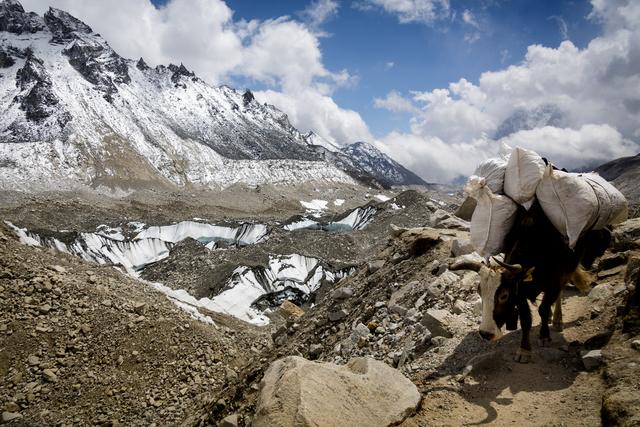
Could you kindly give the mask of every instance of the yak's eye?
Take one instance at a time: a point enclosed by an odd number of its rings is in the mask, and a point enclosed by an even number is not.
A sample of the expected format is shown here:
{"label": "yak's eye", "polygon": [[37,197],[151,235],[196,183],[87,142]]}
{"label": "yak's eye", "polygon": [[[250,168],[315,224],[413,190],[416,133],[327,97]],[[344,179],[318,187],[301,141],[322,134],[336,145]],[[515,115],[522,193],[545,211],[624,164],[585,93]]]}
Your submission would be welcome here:
{"label": "yak's eye", "polygon": [[507,300],[509,295],[508,292],[503,292],[499,295],[498,302],[501,303],[505,303]]}

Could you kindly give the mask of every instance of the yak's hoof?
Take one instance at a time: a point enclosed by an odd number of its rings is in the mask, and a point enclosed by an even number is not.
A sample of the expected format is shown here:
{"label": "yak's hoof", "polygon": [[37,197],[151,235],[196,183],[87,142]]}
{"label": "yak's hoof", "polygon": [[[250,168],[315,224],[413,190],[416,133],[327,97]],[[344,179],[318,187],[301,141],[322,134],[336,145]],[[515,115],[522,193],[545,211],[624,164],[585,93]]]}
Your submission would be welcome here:
{"label": "yak's hoof", "polygon": [[552,341],[550,337],[540,337],[539,340],[539,345],[542,347],[549,347]]}
{"label": "yak's hoof", "polygon": [[531,359],[531,352],[532,351],[521,348],[519,348],[516,353],[516,354],[514,358],[515,361],[521,363],[528,363]]}

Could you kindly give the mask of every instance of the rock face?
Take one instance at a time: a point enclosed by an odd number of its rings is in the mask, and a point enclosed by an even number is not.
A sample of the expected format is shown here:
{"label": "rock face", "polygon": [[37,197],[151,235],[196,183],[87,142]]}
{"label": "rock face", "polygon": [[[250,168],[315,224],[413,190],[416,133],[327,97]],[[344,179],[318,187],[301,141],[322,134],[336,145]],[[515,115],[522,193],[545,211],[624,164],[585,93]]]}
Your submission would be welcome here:
{"label": "rock face", "polygon": [[274,362],[267,371],[261,384],[261,394],[253,424],[254,427],[329,426],[387,426],[399,423],[415,411],[420,401],[420,394],[415,385],[398,371],[381,362],[367,358],[352,359],[346,366],[339,366],[329,363],[321,363],[311,362],[299,357],[288,357]]}
{"label": "rock face", "polygon": [[341,148],[341,152],[348,155],[354,162],[372,176],[388,185],[424,185],[428,184],[424,180],[395,161],[371,145],[365,142],[357,142]]}

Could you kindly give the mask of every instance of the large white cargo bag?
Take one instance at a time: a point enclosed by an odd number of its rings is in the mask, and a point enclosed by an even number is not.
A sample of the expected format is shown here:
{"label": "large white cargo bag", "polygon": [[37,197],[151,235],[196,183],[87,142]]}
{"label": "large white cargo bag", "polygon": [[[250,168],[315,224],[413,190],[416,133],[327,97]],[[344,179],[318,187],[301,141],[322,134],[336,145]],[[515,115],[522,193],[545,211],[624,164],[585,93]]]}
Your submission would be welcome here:
{"label": "large white cargo bag", "polygon": [[628,204],[626,198],[611,184],[599,175],[594,173],[583,174],[584,178],[589,184],[595,192],[598,202],[598,210],[596,222],[591,228],[595,230],[601,229],[608,225],[618,224],[625,221],[628,216]]}
{"label": "large white cargo bag", "polygon": [[507,161],[501,158],[492,158],[482,162],[475,170],[474,175],[480,177],[484,178],[486,186],[495,194],[503,194],[504,179],[507,163]]}
{"label": "large white cargo bag", "polygon": [[519,147],[515,147],[512,152],[507,163],[504,181],[504,193],[517,203],[523,204],[531,200],[536,195],[536,189],[545,169],[545,164],[542,158],[538,154],[533,151]]}
{"label": "large white cargo bag", "polygon": [[495,195],[485,184],[483,179],[473,176],[469,181],[465,187],[465,192],[477,200],[477,205],[472,215],[470,229],[470,239],[474,248],[481,256],[486,257],[500,253],[503,251],[505,239],[512,227],[515,220],[517,208],[517,204],[507,196],[501,195]]}
{"label": "large white cargo bag", "polygon": [[598,199],[591,185],[579,174],[571,173],[555,170],[549,165],[545,170],[536,192],[536,196],[545,214],[558,231],[568,238],[570,248],[574,247],[582,232],[592,226],[597,219],[598,211]]}

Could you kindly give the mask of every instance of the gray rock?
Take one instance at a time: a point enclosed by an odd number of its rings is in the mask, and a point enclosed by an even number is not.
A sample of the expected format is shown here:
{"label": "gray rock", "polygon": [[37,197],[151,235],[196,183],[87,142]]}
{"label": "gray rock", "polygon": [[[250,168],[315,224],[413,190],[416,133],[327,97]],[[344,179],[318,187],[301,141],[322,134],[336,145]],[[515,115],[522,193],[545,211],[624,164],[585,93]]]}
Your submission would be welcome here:
{"label": "gray rock", "polygon": [[238,414],[231,414],[226,417],[221,421],[218,423],[218,427],[238,427]]}
{"label": "gray rock", "polygon": [[342,287],[337,289],[331,294],[331,298],[334,300],[339,301],[344,300],[349,298],[354,295],[353,294],[354,292],[352,288],[348,287]]}
{"label": "gray rock", "polygon": [[452,242],[451,252],[454,257],[457,257],[465,255],[470,254],[475,251],[469,239],[454,239]]}
{"label": "gray rock", "polygon": [[57,376],[51,369],[44,369],[42,372],[44,378],[49,382],[56,382],[58,381],[58,377]]}
{"label": "gray rock", "polygon": [[133,309],[135,313],[139,315],[143,315],[146,314],[146,310],[147,306],[146,303],[141,302],[137,302],[133,304]]}
{"label": "gray rock", "polygon": [[453,313],[457,314],[461,314],[467,311],[468,307],[467,303],[461,300],[456,300],[453,307]]}
{"label": "gray rock", "polygon": [[399,372],[382,362],[367,358],[359,358],[353,359],[343,366],[327,363],[310,362],[302,358],[293,356],[278,360],[272,364],[266,372],[261,383],[261,391],[253,424],[254,427],[315,426],[386,426],[398,424],[415,412],[421,398],[416,386]]}
{"label": "gray rock", "polygon": [[369,336],[371,333],[369,329],[365,324],[359,323],[352,331],[350,335],[350,337],[351,341],[355,344],[357,344],[361,337],[365,338]]}
{"label": "gray rock", "polygon": [[345,309],[339,309],[341,310],[333,311],[328,313],[328,317],[331,322],[335,322],[345,318],[348,314],[348,311]]}
{"label": "gray rock", "polygon": [[584,367],[589,371],[595,370],[601,365],[603,361],[602,354],[602,350],[593,350],[581,353],[581,356]]}
{"label": "gray rock", "polygon": [[7,423],[14,420],[22,418],[22,416],[20,413],[12,412],[4,411],[6,412],[2,412],[2,423]]}
{"label": "gray rock", "polygon": [[66,273],[67,269],[59,265],[54,265],[49,267],[52,270],[59,273]]}
{"label": "gray rock", "polygon": [[406,315],[407,311],[407,309],[406,308],[396,304],[393,304],[389,306],[389,310],[393,313],[395,313],[399,315],[404,317]]}
{"label": "gray rock", "polygon": [[612,286],[608,284],[599,284],[590,291],[588,296],[591,301],[607,301],[613,297],[614,291]]}
{"label": "gray rock", "polygon": [[385,260],[376,260],[369,262],[367,265],[367,269],[370,275],[374,273],[384,266],[385,262]]}
{"label": "gray rock", "polygon": [[632,341],[631,346],[636,350],[640,351],[640,339],[635,339],[637,340]]}
{"label": "gray rock", "polygon": [[434,337],[442,336],[450,339],[453,335],[451,330],[452,328],[453,318],[452,314],[445,310],[439,309],[428,309],[423,315],[421,324],[431,331]]}
{"label": "gray rock", "polygon": [[441,296],[445,291],[459,280],[459,276],[454,273],[450,271],[446,271],[439,276],[433,281],[427,285],[427,293],[432,297],[437,298]]}
{"label": "gray rock", "polygon": [[320,344],[311,344],[309,348],[309,357],[313,360],[319,358],[323,351],[323,346]]}

